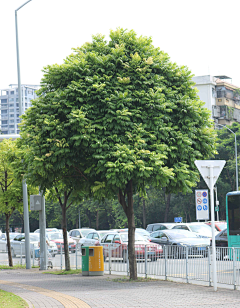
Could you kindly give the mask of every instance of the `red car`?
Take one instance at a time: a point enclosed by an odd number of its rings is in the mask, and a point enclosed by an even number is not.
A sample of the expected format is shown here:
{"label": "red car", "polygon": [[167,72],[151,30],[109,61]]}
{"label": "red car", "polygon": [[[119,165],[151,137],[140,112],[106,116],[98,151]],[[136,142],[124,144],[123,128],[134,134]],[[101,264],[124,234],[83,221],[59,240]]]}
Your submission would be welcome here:
{"label": "red car", "polygon": [[[106,259],[110,253],[111,258],[118,258],[116,259],[122,258],[123,262],[127,262],[128,235],[128,232],[122,232],[120,233],[111,231],[105,235],[101,240],[100,245],[103,246],[103,251],[104,259]],[[145,246],[146,250],[147,259],[150,259],[152,261],[156,261],[157,259],[162,257],[163,251],[162,246],[154,243],[151,243],[142,236],[135,232],[135,251],[136,259],[145,259]]]}
{"label": "red car", "polygon": [[[56,243],[58,249],[58,253],[61,253],[61,245],[62,247],[62,253],[64,253],[64,241],[62,233],[58,232],[50,233],[50,231],[47,235],[49,240],[50,240]],[[75,252],[76,250],[76,242],[72,239],[69,237],[68,238],[69,251],[71,252]]]}

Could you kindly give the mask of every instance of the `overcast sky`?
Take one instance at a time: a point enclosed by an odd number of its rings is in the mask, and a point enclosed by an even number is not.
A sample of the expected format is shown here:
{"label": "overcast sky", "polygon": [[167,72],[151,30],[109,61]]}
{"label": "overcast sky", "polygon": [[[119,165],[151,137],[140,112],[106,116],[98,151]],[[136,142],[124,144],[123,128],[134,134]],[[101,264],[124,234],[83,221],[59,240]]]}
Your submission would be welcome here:
{"label": "overcast sky", "polygon": [[[154,46],[159,47],[170,56],[171,60],[179,65],[186,65],[195,76],[206,75],[226,75],[232,78],[232,83],[240,87],[240,64],[239,60],[240,54],[239,31],[240,25],[239,18],[240,0],[203,0],[199,1],[189,0],[150,0],[144,1],[136,0],[90,0],[86,1],[80,0],[33,0],[18,11],[18,23],[20,58],[21,82],[29,84],[39,84],[42,77],[42,70],[44,66],[56,63],[61,64],[66,57],[71,53],[71,49],[90,41],[93,34],[102,33],[108,40],[109,30],[119,27],[136,30],[137,35],[152,36]],[[0,56],[0,89],[6,88],[10,83],[17,83],[16,47],[15,24],[15,10],[28,0],[0,0],[0,31],[1,35]]]}

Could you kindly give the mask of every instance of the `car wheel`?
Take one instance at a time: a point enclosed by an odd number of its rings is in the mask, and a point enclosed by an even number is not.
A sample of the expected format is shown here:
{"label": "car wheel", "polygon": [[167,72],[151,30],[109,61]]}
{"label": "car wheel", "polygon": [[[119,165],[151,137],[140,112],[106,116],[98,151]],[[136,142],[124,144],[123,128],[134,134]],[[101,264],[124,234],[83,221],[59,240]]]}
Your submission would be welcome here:
{"label": "car wheel", "polygon": [[13,248],[11,248],[11,251],[12,257],[16,257],[16,255]]}
{"label": "car wheel", "polygon": [[126,263],[127,261],[127,251],[124,250],[122,254],[123,262]]}

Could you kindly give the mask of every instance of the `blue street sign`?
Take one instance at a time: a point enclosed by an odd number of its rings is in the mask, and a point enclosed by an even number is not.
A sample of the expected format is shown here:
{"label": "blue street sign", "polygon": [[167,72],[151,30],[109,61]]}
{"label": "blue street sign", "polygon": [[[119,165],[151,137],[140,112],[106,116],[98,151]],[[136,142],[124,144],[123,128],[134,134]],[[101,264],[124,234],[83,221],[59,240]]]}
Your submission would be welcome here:
{"label": "blue street sign", "polygon": [[203,207],[203,211],[204,209],[206,211],[208,208],[207,204],[206,206],[205,204]]}
{"label": "blue street sign", "polygon": [[205,197],[203,200],[204,205],[205,204],[209,203],[208,202],[208,201]]}
{"label": "blue street sign", "polygon": [[202,194],[204,198],[205,197],[207,196],[207,192],[204,191]]}
{"label": "blue street sign", "polygon": [[182,217],[174,217],[174,221],[175,223],[180,222],[182,222]]}
{"label": "blue street sign", "polygon": [[197,210],[200,211],[202,210],[202,206],[200,205],[198,205]]}

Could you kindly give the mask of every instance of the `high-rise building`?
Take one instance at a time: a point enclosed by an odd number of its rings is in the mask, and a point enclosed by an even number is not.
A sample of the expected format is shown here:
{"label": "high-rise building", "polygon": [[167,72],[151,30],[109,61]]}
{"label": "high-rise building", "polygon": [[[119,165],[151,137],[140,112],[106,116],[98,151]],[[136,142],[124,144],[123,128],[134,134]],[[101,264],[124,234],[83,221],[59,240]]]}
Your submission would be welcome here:
{"label": "high-rise building", "polygon": [[208,75],[203,76],[196,76],[191,79],[196,83],[195,87],[199,90],[198,94],[201,100],[205,102],[205,106],[211,111],[212,118],[216,124],[226,125],[230,125],[234,122],[240,122],[240,87],[236,86],[231,83],[231,78],[224,75],[214,76]]}
{"label": "high-rise building", "polygon": [[[19,130],[18,125],[20,121],[19,116],[19,111],[18,88],[18,84],[9,84],[9,88],[1,90],[0,101],[0,129],[2,134],[19,134]],[[37,97],[35,91],[41,87],[37,85],[33,85],[23,84],[21,85],[22,95],[22,112],[24,113],[27,108],[31,107],[31,100]]]}

